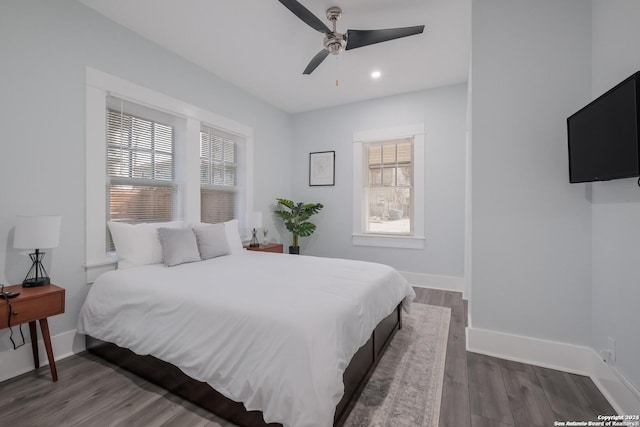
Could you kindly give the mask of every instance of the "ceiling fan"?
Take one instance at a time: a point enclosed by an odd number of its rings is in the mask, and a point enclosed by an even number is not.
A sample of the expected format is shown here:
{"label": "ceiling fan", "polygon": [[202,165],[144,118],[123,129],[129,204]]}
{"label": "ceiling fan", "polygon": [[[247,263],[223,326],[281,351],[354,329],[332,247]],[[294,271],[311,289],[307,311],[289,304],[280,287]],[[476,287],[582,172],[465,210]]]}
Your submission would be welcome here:
{"label": "ceiling fan", "polygon": [[288,9],[309,26],[318,31],[325,34],[324,41],[324,48],[314,56],[305,69],[303,74],[311,74],[322,62],[330,53],[336,55],[345,50],[349,50],[422,33],[425,25],[389,29],[371,30],[349,30],[345,33],[338,33],[336,27],[336,23],[342,14],[342,10],[338,7],[330,7],[326,12],[327,19],[333,23],[333,30],[329,29],[323,22],[296,0],[278,0]]}

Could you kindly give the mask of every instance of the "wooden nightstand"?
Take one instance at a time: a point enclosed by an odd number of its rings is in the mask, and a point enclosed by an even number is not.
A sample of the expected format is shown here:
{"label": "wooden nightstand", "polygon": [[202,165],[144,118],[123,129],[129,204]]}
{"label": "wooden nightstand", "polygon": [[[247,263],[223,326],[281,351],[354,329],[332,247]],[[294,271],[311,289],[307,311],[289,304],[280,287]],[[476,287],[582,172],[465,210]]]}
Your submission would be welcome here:
{"label": "wooden nightstand", "polygon": [[20,295],[7,301],[0,297],[0,329],[8,328],[9,312],[7,305],[9,303],[11,307],[11,326],[16,326],[28,322],[29,326],[35,369],[39,368],[39,360],[37,338],[36,320],[39,321],[53,381],[57,381],[57,372],[51,342],[47,318],[65,312],[65,289],[52,284],[43,286],[31,288],[24,288],[20,285],[13,285],[4,288],[5,292],[20,292]]}
{"label": "wooden nightstand", "polygon": [[248,250],[266,252],[283,253],[283,244],[275,243],[268,243],[266,244],[262,244],[258,247],[243,246]]}

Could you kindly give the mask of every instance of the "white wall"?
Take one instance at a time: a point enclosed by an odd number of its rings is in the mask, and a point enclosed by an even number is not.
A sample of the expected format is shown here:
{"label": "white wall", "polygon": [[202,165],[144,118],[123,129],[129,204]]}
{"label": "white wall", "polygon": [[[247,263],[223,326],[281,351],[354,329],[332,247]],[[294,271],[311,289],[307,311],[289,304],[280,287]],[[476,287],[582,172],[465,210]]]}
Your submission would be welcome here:
{"label": "white wall", "polygon": [[[616,364],[621,373],[640,390],[640,307],[640,189],[635,178],[601,183],[585,184],[592,187],[593,196],[592,213],[593,249],[593,320],[592,337],[593,347],[597,350],[608,348],[608,336],[616,340],[617,359]],[[595,98],[622,80],[640,69],[640,51],[637,44],[640,39],[640,26],[637,21],[640,16],[640,2],[633,0],[619,0],[615,1],[595,0],[593,4],[593,47],[592,96]]]}
{"label": "white wall", "polygon": [[[16,215],[56,213],[62,215],[61,247],[48,251],[46,265],[53,281],[66,288],[66,313],[50,319],[51,334],[56,335],[75,329],[78,312],[89,288],[84,282],[85,210],[85,71],[87,66],[109,73],[244,124],[254,129],[255,182],[254,207],[266,211],[273,195],[290,196],[291,116],[253,97],[196,66],[153,44],[74,1],[68,0],[3,0],[0,4],[0,85],[2,96],[0,107],[0,183],[0,276],[13,283],[21,282],[30,263],[13,248],[13,228]],[[4,330],[0,335],[0,376],[11,370],[8,333]]]}
{"label": "white wall", "polygon": [[[463,84],[383,98],[295,115],[293,123],[292,193],[296,201],[324,203],[325,209],[314,219],[319,229],[311,237],[301,239],[301,251],[306,254],[364,260],[386,263],[401,271],[445,276],[464,277],[464,196],[465,174],[465,130],[467,86]],[[352,232],[352,195],[353,191],[352,160],[353,133],[359,131],[386,128],[424,122],[426,135],[425,192],[425,228],[426,242],[424,250],[352,246]],[[310,151],[336,151],[336,170],[335,187],[309,187],[308,182],[308,164]],[[290,235],[284,240],[289,245]]]}
{"label": "white wall", "polygon": [[588,101],[590,82],[590,53],[591,4],[580,0],[544,1],[477,0],[472,5],[472,65],[471,83],[473,88],[472,165],[472,266],[470,311],[472,327],[522,336],[575,344],[589,344],[591,337],[591,211],[588,196],[583,187],[568,184],[566,117]]}

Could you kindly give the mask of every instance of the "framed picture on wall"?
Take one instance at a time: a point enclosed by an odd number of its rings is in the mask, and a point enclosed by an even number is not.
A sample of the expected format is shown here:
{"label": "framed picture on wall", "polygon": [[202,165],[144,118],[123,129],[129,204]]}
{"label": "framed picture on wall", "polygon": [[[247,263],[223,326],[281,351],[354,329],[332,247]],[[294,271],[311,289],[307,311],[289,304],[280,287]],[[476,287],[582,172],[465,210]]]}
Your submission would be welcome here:
{"label": "framed picture on wall", "polygon": [[310,153],[309,166],[309,186],[335,186],[335,151],[325,151],[323,152],[314,152]]}

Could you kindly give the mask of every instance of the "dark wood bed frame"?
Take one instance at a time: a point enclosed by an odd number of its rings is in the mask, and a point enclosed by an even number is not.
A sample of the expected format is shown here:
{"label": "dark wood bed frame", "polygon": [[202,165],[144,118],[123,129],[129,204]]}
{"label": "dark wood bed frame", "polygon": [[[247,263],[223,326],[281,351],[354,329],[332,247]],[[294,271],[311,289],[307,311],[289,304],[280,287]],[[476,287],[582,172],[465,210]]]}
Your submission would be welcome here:
{"label": "dark wood bed frame", "polygon": [[[195,380],[183,373],[180,369],[173,365],[148,355],[141,356],[127,349],[86,335],[86,346],[88,351],[102,358],[136,374],[192,402],[225,419],[241,426],[250,427],[281,426],[276,423],[265,423],[261,411],[247,411],[242,403],[236,402],[222,395],[206,383]],[[370,338],[354,355],[343,376],[345,392],[343,397],[337,406],[334,418],[334,426],[342,426],[395,333],[402,326],[401,303],[394,311],[377,325]]]}

